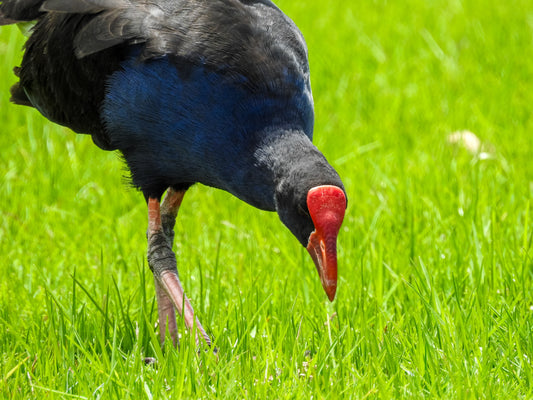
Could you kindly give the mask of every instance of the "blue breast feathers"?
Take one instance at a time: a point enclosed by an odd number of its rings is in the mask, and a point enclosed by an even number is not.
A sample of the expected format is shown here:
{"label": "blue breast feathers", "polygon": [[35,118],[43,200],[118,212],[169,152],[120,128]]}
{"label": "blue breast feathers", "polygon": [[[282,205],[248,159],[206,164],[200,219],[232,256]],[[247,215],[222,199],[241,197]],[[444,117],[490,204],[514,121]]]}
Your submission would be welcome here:
{"label": "blue breast feathers", "polygon": [[250,82],[243,76],[236,76],[223,69],[214,71],[202,66],[190,66],[186,68],[166,57],[140,62],[133,56],[122,64],[123,69],[114,73],[108,80],[105,100],[102,107],[102,116],[113,146],[121,150],[131,170],[133,183],[144,191],[160,190],[174,184],[199,182],[229,191],[244,200],[260,208],[273,209],[271,197],[272,189],[265,188],[267,177],[262,176],[254,162],[254,153],[264,140],[263,136],[278,129],[300,129],[311,139],[314,118],[311,92],[308,79],[285,72],[280,73],[280,79],[275,82],[256,83]]}

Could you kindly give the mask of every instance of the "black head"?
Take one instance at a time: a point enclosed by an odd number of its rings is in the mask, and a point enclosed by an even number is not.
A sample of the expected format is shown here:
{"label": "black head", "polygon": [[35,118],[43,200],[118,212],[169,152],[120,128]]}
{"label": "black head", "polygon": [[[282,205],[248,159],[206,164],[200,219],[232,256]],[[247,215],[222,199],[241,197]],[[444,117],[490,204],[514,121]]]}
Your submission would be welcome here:
{"label": "black head", "polygon": [[300,161],[294,161],[292,170],[287,175],[280,183],[276,191],[276,209],[281,220],[288,228],[303,246],[307,247],[310,235],[315,230],[315,226],[311,217],[307,201],[309,191],[313,188],[326,185],[338,187],[346,196],[344,187],[338,174],[317,150],[313,162],[309,162],[309,157]]}
{"label": "black head", "polygon": [[327,162],[321,154],[311,164],[307,158],[301,164],[296,162],[292,171],[280,184],[276,193],[276,206],[280,219],[300,242],[309,252],[314,261],[323,286],[330,300],[335,296],[337,284],[337,269],[336,238],[344,217],[347,202],[344,187],[337,173]]}

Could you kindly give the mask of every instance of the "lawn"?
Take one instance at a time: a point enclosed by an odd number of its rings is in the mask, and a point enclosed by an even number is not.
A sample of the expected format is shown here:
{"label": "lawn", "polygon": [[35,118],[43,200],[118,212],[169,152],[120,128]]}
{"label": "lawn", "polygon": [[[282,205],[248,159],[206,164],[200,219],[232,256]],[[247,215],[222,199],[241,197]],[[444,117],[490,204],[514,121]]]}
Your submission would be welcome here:
{"label": "lawn", "polygon": [[[338,399],[440,398],[445,399],[533,399],[533,207],[533,3],[529,0],[441,0],[298,2],[284,0],[276,2],[301,28],[309,47],[316,115],[315,142],[343,177],[350,203],[339,239],[339,288],[334,303],[327,300],[310,257],[273,213],[260,212],[224,192],[196,184],[187,194],[178,218],[175,243],[181,279],[203,324],[214,339],[219,357],[198,347],[182,327],[181,349],[158,345],[157,316],[152,276],[146,261],[146,207],[142,195],[127,185],[125,167],[118,154],[100,151],[90,139],[48,122],[34,110],[9,104],[9,88],[16,80],[11,70],[20,60],[24,37],[15,26],[0,29],[0,149],[0,398],[152,399],[179,398]],[[451,141],[452,133],[465,130],[473,133],[482,141],[478,150]],[[144,357],[156,357],[155,365],[144,365]]]}

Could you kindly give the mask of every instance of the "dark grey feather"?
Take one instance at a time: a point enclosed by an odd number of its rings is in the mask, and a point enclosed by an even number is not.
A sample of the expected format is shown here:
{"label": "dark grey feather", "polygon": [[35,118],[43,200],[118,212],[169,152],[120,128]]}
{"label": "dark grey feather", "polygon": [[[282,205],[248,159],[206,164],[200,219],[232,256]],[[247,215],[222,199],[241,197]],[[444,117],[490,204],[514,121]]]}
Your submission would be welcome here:
{"label": "dark grey feather", "polygon": [[124,0],[45,0],[41,8],[42,11],[52,11],[66,13],[78,13],[82,14],[87,13],[96,13],[108,9],[126,8],[131,5],[130,1]]}
{"label": "dark grey feather", "polygon": [[[141,12],[135,8],[129,9],[115,9],[104,12],[94,18],[82,28],[75,38],[74,43],[74,47],[76,51],[76,55],[81,58],[121,43],[135,41],[135,43],[144,42],[149,39],[141,34],[146,19],[150,18],[150,13]],[[150,25],[155,26],[155,22],[151,21]]]}
{"label": "dark grey feather", "polygon": [[148,0],[5,0],[0,4],[1,20],[8,24],[14,20],[33,18],[60,13],[66,15],[74,14],[87,16],[74,38],[73,46],[77,57],[82,58],[121,44],[135,44],[144,43],[140,59],[144,60],[169,54],[176,58],[195,64],[202,64],[217,69],[225,68],[247,78],[251,85],[258,82],[275,82],[281,79],[281,74],[292,73],[308,77],[306,47],[303,37],[293,23],[269,0],[160,0],[156,2]]}

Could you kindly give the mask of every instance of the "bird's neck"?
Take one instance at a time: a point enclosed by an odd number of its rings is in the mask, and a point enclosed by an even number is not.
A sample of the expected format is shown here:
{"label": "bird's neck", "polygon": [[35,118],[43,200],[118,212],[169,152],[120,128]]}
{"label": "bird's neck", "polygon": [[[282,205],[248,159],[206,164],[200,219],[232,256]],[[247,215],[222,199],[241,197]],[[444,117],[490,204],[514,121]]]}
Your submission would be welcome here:
{"label": "bird's neck", "polygon": [[268,202],[268,207],[260,207],[266,209],[279,211],[280,203],[285,199],[305,195],[310,188],[324,183],[324,179],[328,180],[328,176],[339,177],[320,152],[312,143],[310,139],[302,130],[289,128],[281,129],[271,129],[257,135],[258,141],[252,156],[252,162],[259,177],[255,182],[262,182],[265,188],[268,188],[268,195],[263,196],[263,188],[259,185],[257,195]]}

